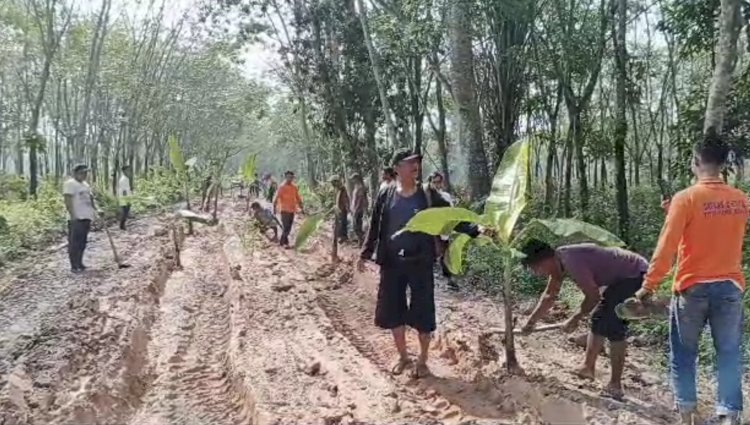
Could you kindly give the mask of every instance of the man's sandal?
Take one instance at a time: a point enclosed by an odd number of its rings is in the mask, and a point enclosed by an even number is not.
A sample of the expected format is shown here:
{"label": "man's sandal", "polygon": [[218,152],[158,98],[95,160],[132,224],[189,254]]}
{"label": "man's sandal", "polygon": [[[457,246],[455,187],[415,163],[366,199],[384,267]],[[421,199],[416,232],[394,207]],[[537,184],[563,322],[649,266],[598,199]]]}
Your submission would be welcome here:
{"label": "man's sandal", "polygon": [[412,372],[412,378],[417,379],[423,378],[429,376],[431,373],[429,369],[426,364],[427,363],[421,362],[416,362],[414,368]]}
{"label": "man's sandal", "polygon": [[397,376],[402,374],[406,368],[407,368],[412,365],[412,360],[407,358],[401,358],[403,359],[399,359],[397,363],[391,368],[391,374]]}

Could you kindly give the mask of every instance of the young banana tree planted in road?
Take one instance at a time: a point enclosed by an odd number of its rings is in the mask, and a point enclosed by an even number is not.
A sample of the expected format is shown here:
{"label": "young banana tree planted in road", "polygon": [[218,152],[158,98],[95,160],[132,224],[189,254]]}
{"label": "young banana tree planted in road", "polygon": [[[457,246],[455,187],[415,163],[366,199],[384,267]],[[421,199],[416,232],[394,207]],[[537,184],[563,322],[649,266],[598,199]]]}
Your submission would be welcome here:
{"label": "young banana tree planted in road", "polygon": [[[197,157],[192,157],[186,161],[178,140],[176,136],[170,136],[168,140],[170,159],[170,161],[178,177],[183,184],[186,204],[186,208],[189,212],[191,210],[190,197],[190,170],[197,164]],[[192,221],[188,221],[188,234],[192,235],[193,231]]]}
{"label": "young banana tree planted in road", "polygon": [[[594,225],[572,219],[533,219],[525,225],[521,231],[514,231],[519,217],[526,205],[530,179],[531,140],[525,139],[516,142],[507,149],[492,182],[491,192],[486,202],[484,214],[480,215],[470,210],[461,208],[436,208],[424,210],[412,218],[402,231],[421,232],[436,236],[443,235],[452,235],[452,241],[448,249],[446,264],[454,274],[462,274],[465,254],[470,243],[482,245],[493,244],[502,252],[503,272],[502,292],[504,305],[506,366],[511,373],[523,372],[516,357],[514,342],[512,306],[513,308],[511,274],[513,261],[523,256],[515,247],[531,234],[537,235],[542,234],[558,239],[582,241],[586,240],[612,246],[622,245],[621,241],[614,235]],[[469,222],[484,228],[484,234],[474,239],[467,235],[453,231],[457,224],[462,222]]]}

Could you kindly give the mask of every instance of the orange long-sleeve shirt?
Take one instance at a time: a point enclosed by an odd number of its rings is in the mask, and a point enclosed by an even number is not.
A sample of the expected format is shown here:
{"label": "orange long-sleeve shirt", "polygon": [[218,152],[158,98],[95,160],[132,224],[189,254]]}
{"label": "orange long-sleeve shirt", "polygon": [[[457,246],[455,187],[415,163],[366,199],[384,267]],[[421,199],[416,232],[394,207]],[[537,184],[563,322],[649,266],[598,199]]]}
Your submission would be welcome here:
{"label": "orange long-sleeve shirt", "polygon": [[292,183],[284,183],[279,186],[274,203],[280,212],[287,213],[297,213],[298,209],[301,209],[302,205],[302,200],[297,186]]}
{"label": "orange long-sleeve shirt", "polygon": [[742,246],[748,218],[748,200],[745,193],[727,185],[722,180],[702,180],[702,181],[676,194],[670,203],[665,222],[647,274],[643,286],[652,290],[656,290],[673,266],[675,255],[677,255],[677,265],[673,289],[675,293],[681,292],[696,284],[722,280],[732,280],[744,289],[745,283],[742,267]]}

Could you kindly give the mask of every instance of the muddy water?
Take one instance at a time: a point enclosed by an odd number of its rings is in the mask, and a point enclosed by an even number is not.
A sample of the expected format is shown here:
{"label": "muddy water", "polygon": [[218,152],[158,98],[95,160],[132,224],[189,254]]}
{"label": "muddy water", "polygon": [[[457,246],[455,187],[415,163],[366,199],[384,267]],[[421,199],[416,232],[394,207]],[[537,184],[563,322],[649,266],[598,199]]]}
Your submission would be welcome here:
{"label": "muddy water", "polygon": [[[374,270],[361,275],[352,272],[353,248],[342,247],[344,261],[336,267],[327,264],[327,235],[320,236],[306,252],[296,253],[275,247],[256,234],[246,233],[240,205],[223,204],[223,224],[212,228],[196,226],[197,234],[186,239],[181,255],[182,268],[176,268],[171,240],[160,231],[171,223],[154,218],[139,221],[126,233],[116,233],[116,242],[132,268],[120,271],[113,266],[103,238],[95,233],[89,263],[93,270],[82,277],[65,273],[65,254],[61,251],[48,253],[6,273],[0,282],[0,424],[205,425],[263,424],[602,424],[667,424],[674,418],[663,374],[645,367],[645,353],[635,350],[629,361],[625,382],[629,398],[623,404],[598,397],[607,374],[606,359],[602,359],[599,382],[585,382],[568,373],[582,360],[583,352],[559,334],[551,333],[518,339],[518,356],[527,373],[525,377],[509,376],[503,370],[499,340],[478,344],[482,329],[503,325],[499,305],[465,287],[460,293],[445,292],[441,281],[437,293],[439,324],[429,363],[434,376],[419,380],[389,374],[394,358],[390,336],[371,324],[378,281]],[[416,352],[416,335],[410,333],[410,351]]]}

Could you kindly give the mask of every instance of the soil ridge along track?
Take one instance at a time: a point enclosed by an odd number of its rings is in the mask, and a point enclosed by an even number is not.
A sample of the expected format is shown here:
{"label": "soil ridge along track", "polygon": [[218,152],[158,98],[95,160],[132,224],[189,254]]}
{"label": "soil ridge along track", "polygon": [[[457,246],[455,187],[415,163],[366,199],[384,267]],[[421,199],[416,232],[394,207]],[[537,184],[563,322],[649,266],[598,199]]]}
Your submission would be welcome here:
{"label": "soil ridge along track", "polygon": [[169,232],[172,220],[158,216],[137,220],[128,232],[113,232],[119,251],[133,268],[117,271],[102,233],[93,234],[87,258],[92,269],[84,275],[68,274],[63,250],[34,259],[6,272],[0,280],[0,425],[42,424],[113,425],[428,424],[668,424],[674,417],[663,373],[649,372],[637,348],[629,360],[625,381],[628,400],[622,403],[600,398],[598,392],[609,369],[600,362],[600,382],[585,382],[566,372],[580,363],[584,353],[556,332],[518,340],[518,352],[527,377],[507,376],[503,370],[500,340],[478,341],[483,329],[503,325],[501,310],[495,302],[464,287],[460,293],[443,291],[444,282],[437,282],[438,328],[429,363],[434,376],[419,380],[389,374],[394,357],[390,335],[375,328],[372,322],[378,280],[374,270],[361,275],[353,273],[354,247],[341,247],[343,262],[334,267],[328,263],[330,234],[320,234],[302,253],[281,249],[249,229],[243,205],[222,202],[218,227],[196,226],[196,234],[186,239],[181,251],[181,268],[177,268]]}

